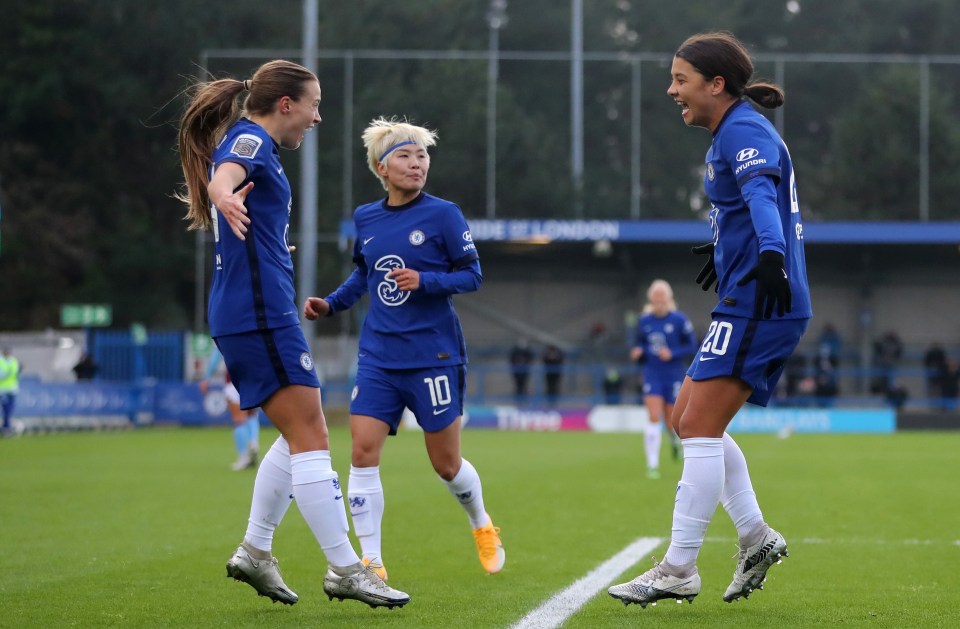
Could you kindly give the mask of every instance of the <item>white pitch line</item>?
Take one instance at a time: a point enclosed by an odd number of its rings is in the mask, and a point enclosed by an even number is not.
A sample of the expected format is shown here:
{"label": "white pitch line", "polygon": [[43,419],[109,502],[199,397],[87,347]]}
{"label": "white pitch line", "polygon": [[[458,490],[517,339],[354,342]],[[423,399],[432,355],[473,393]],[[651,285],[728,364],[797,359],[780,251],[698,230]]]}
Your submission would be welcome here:
{"label": "white pitch line", "polygon": [[660,538],[645,537],[638,539],[565,589],[552,597],[512,626],[511,629],[556,629],[617,576],[636,563],[647,553],[655,549],[666,540]]}
{"label": "white pitch line", "polygon": [[[949,541],[924,539],[910,539],[888,540],[872,538],[837,538],[833,539],[821,538],[791,538],[787,542],[796,542],[802,544],[846,544],[879,545],[935,546],[944,544],[955,545],[960,545],[960,540]],[[706,537],[704,543],[726,543],[737,544],[737,539],[733,537]]]}

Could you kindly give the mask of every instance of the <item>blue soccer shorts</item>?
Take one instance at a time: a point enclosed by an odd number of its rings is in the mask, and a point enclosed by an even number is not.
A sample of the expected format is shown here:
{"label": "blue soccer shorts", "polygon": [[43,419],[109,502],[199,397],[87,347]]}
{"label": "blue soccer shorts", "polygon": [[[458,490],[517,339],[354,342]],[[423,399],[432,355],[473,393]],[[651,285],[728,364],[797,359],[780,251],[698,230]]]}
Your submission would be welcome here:
{"label": "blue soccer shorts", "polygon": [[447,427],[463,414],[463,401],[465,389],[465,365],[458,365],[411,369],[389,369],[361,365],[358,369],[350,406],[350,414],[374,417],[388,424],[391,436],[396,434],[405,407],[410,409],[425,432],[437,432]]}
{"label": "blue soccer shorts", "polygon": [[240,395],[240,405],[243,410],[262,406],[277,390],[290,385],[302,385],[316,388],[320,387],[313,359],[301,327],[296,325],[272,329],[260,330],[216,337],[214,341],[221,352],[232,381]]}
{"label": "blue soccer shorts", "polygon": [[684,377],[684,371],[671,370],[670,372],[655,371],[648,368],[644,370],[643,396],[658,396],[663,398],[664,402],[671,405],[675,403]]}
{"label": "blue soccer shorts", "polygon": [[754,390],[747,402],[763,406],[767,406],[788,359],[798,345],[810,320],[802,319],[759,320],[719,315],[715,314],[705,338],[687,373],[695,382],[723,376],[732,376],[742,380]]}

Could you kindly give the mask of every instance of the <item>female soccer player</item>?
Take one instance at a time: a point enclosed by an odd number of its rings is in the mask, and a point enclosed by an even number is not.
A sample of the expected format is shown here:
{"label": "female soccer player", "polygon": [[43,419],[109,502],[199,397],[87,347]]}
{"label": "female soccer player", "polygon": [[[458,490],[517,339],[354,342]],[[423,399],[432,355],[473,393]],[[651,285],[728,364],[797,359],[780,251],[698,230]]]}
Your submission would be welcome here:
{"label": "female soccer player", "polygon": [[[263,64],[248,81],[225,79],[199,85],[180,122],[179,146],[191,229],[212,229],[215,243],[215,267],[208,307],[209,328],[239,394],[242,409],[261,407],[282,434],[267,453],[257,473],[247,531],[243,542],[227,563],[227,575],[250,584],[259,594],[290,605],[299,599],[283,582],[271,550],[274,531],[293,497],[330,563],[322,586],[329,597],[358,599],[373,606],[403,606],[410,597],[387,586],[377,574],[363,565],[348,539],[348,526],[337,474],[331,467],[328,432],[321,407],[319,384],[309,348],[300,326],[294,294],[293,267],[287,240],[292,202],[291,189],[279,159],[279,148],[298,149],[306,132],[321,121],[318,110],[321,93],[317,77],[305,67],[279,59]],[[236,98],[247,90],[241,112]]]}
{"label": "female soccer player", "polygon": [[[789,152],[774,127],[743,98],[770,109],[784,104],[783,90],[771,83],[749,82],[754,66],[742,43],[729,33],[707,33],[688,37],[675,54],[668,93],[680,107],[685,124],[710,130],[714,140],[706,156],[705,189],[712,204],[713,252],[719,302],[713,311],[709,330],[683,382],[672,418],[683,445],[684,465],[675,500],[671,541],[663,561],[628,583],[610,587],[609,594],[627,603],[647,604],[665,598],[694,600],[702,585],[695,563],[708,525],[720,501],[733,520],[739,535],[740,552],[733,580],[722,597],[729,603],[760,587],[770,566],[788,553],[784,538],[764,522],[741,450],[724,430],[745,402],[766,406],[787,360],[796,347],[812,315],[806,272],[797,189]],[[710,286],[709,262],[699,279],[704,289]]]}
{"label": "female soccer player", "polygon": [[346,310],[369,292],[370,304],[359,339],[358,371],[351,404],[352,462],[348,493],[355,529],[363,551],[363,560],[386,578],[381,547],[381,524],[385,499],[378,468],[386,437],[396,433],[405,406],[411,409],[424,431],[426,450],[435,471],[467,513],[483,568],[490,573],[500,572],[506,559],[498,531],[485,511],[480,478],[470,462],[462,458],[460,436],[467,356],[462,330],[452,303],[452,294],[476,291],[483,282],[477,252],[465,219],[458,205],[423,192],[430,166],[428,148],[436,143],[436,132],[418,126],[381,118],[373,121],[363,134],[370,170],[380,179],[388,197],[359,207],[355,210],[356,239],[352,256],[358,267],[338,289],[325,298],[310,297],[303,308],[309,320]]}
{"label": "female soccer player", "polygon": [[[678,311],[670,284],[663,279],[653,280],[647,292],[647,303],[636,326],[635,343],[630,353],[631,361],[643,361],[643,384],[644,402],[650,419],[645,431],[645,449],[648,479],[660,479],[659,462],[662,431],[661,418],[670,418],[689,360],[697,352],[697,342],[692,324],[683,312]],[[672,427],[668,427],[675,460],[679,454],[679,446]]]}

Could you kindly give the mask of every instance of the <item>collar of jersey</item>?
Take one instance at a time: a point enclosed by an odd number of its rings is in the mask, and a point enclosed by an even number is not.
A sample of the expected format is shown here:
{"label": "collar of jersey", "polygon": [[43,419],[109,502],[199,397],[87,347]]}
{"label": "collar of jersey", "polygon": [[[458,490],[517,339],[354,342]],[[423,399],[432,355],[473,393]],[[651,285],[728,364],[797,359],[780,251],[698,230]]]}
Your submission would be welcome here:
{"label": "collar of jersey", "polygon": [[732,105],[725,113],[713,134],[714,138],[718,134],[723,126],[724,122],[730,117],[733,112],[742,106],[751,106],[746,101],[741,99],[740,101]]}
{"label": "collar of jersey", "polygon": [[410,208],[419,203],[424,197],[425,194],[422,190],[414,199],[400,206],[392,206],[387,204],[387,198],[383,199],[382,204],[383,209],[387,211],[402,211]]}

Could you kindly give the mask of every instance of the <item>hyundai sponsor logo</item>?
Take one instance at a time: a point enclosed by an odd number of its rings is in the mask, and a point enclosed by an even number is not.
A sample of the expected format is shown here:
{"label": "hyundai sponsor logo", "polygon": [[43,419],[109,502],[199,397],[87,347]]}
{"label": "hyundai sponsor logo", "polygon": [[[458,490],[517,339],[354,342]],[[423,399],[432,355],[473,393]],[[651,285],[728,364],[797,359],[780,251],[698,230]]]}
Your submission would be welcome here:
{"label": "hyundai sponsor logo", "polygon": [[738,162],[742,162],[751,159],[755,158],[759,153],[758,149],[752,148],[747,148],[738,152],[736,159]]}

